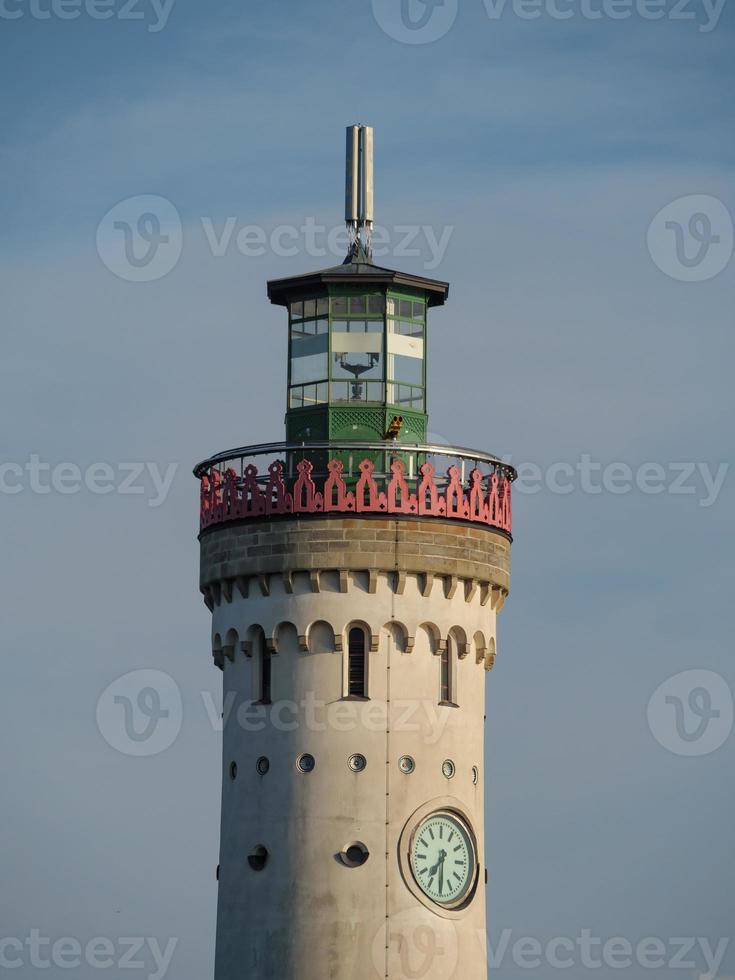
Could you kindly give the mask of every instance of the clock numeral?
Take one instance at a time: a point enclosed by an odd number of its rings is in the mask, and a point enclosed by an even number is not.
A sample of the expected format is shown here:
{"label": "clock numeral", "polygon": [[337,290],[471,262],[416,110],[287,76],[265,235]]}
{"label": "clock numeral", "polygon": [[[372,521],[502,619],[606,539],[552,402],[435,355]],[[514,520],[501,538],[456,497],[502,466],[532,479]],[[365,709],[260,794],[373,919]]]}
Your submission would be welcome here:
{"label": "clock numeral", "polygon": [[433,830],[430,828],[428,828],[428,832],[432,840],[435,840]]}
{"label": "clock numeral", "polygon": [[454,873],[454,877],[458,880],[457,881],[461,883],[462,880],[459,874],[455,871]]}

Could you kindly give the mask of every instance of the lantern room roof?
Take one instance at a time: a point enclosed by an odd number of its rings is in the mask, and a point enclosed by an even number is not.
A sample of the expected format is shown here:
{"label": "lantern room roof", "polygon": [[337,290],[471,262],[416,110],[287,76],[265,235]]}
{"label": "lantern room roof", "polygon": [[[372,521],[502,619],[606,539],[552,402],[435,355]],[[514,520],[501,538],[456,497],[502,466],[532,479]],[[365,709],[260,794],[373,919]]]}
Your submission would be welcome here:
{"label": "lantern room roof", "polygon": [[422,277],[379,266],[373,263],[361,247],[351,251],[342,264],[311,273],[267,281],[267,295],[272,304],[286,306],[293,299],[297,299],[308,293],[317,292],[331,285],[347,285],[360,287],[391,286],[422,290],[426,293],[428,306],[444,305],[450,285],[446,282]]}

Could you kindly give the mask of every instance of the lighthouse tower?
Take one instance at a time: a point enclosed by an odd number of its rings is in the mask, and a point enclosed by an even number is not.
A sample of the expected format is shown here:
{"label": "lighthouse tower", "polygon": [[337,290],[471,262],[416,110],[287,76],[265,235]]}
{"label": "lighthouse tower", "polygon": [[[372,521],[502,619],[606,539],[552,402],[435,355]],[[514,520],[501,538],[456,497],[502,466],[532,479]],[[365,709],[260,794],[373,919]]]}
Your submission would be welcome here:
{"label": "lighthouse tower", "polygon": [[212,615],[212,654],[224,677],[223,782],[215,980],[485,980],[485,914],[484,765],[485,675],[497,657],[497,618],[509,589],[512,468],[487,452],[427,444],[426,359],[430,310],[445,303],[449,284],[377,266],[370,257],[373,213],[371,128],[348,127],[346,217],[351,246],[343,265],[268,283],[268,299],[284,309],[288,330],[286,440],[219,452],[194,469],[201,483],[201,590]]}

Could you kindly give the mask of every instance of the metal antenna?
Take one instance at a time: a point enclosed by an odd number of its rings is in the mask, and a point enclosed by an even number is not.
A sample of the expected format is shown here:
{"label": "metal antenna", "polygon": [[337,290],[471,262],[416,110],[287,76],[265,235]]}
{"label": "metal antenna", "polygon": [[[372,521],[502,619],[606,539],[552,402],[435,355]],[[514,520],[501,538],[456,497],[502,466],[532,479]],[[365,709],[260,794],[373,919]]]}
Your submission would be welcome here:
{"label": "metal antenna", "polygon": [[369,259],[371,256],[371,241],[374,217],[373,160],[373,128],[361,124],[346,127],[346,172],[345,217],[349,239],[350,256],[362,248]]}

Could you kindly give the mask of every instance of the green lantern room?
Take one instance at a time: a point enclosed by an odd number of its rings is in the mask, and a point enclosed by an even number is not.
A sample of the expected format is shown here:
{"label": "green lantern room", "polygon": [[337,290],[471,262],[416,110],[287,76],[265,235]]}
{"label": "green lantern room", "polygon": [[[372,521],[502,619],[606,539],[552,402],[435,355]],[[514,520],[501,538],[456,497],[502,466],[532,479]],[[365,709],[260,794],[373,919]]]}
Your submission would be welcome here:
{"label": "green lantern room", "polygon": [[395,415],[402,418],[399,439],[412,443],[426,442],[427,426],[426,351],[428,308],[445,303],[449,284],[384,268],[371,263],[368,253],[357,242],[343,264],[311,274],[268,282],[268,296],[272,303],[287,307],[289,329],[286,434],[287,442],[307,442],[317,440],[351,440],[378,441],[384,438]]}

